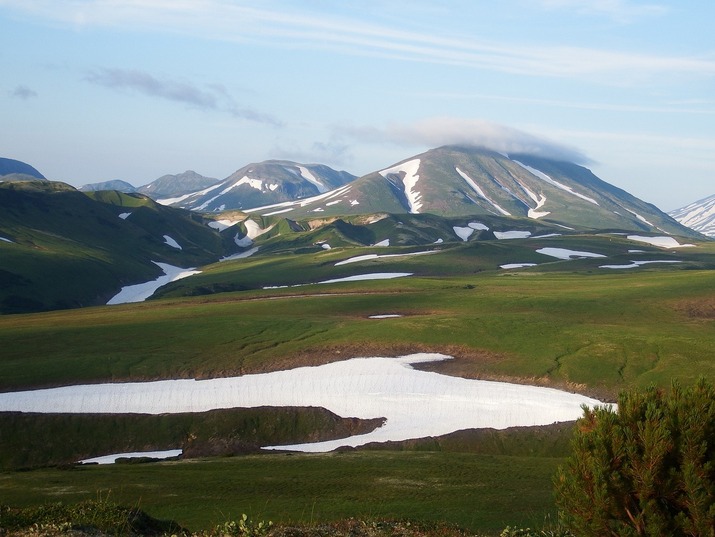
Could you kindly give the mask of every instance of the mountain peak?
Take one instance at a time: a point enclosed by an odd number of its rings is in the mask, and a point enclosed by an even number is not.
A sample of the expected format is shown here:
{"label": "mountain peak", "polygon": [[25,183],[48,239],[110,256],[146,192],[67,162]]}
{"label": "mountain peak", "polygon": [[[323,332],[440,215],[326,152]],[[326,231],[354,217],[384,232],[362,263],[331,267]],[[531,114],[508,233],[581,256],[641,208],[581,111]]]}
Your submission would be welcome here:
{"label": "mountain peak", "polygon": [[38,180],[36,179],[44,180],[46,179],[39,171],[32,166],[24,162],[18,160],[0,157],[0,180]]}

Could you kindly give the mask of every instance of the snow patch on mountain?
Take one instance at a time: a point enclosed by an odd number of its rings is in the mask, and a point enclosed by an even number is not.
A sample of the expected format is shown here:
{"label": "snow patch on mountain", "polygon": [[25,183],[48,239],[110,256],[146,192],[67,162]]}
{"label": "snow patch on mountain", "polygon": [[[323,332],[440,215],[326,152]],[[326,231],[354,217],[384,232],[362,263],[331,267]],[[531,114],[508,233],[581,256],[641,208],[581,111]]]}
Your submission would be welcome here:
{"label": "snow patch on mountain", "polygon": [[646,224],[651,227],[656,227],[655,225],[650,222],[644,217],[638,213],[629,209],[624,207],[626,211],[627,211],[637,218],[640,221]]}
{"label": "snow patch on mountain", "polygon": [[675,238],[668,236],[650,236],[628,235],[627,239],[638,242],[646,243],[661,248],[670,248],[693,247],[696,245],[690,244],[680,244]]}
{"label": "snow patch on mountain", "polygon": [[711,237],[715,237],[715,195],[698,201],[676,210],[667,213],[682,224],[703,234]]}
{"label": "snow patch on mountain", "polygon": [[199,191],[183,195],[178,197],[172,198],[156,199],[157,203],[164,205],[172,205],[180,203],[187,200],[191,198],[198,198],[211,192],[222,186],[220,182],[218,185],[213,185]]}
{"label": "snow patch on mountain", "polygon": [[404,193],[408,203],[410,213],[417,214],[422,206],[421,193],[414,189],[419,179],[418,173],[421,159],[414,159],[378,172],[387,179],[389,175],[394,174],[404,173],[402,180],[404,187]]}
{"label": "snow patch on mountain", "polygon": [[495,237],[500,240],[519,239],[529,238],[531,235],[531,231],[525,231],[514,230],[510,231],[501,232],[495,231],[494,232]]}
{"label": "snow patch on mountain", "polygon": [[180,456],[183,452],[182,449],[174,449],[172,450],[137,452],[118,453],[86,459],[79,461],[80,464],[97,464],[101,465],[108,464],[114,464],[119,459],[147,458],[156,459],[166,459]]}
{"label": "snow patch on mountain", "polygon": [[7,238],[3,237],[0,236],[0,241],[11,243],[13,243],[15,242]]}
{"label": "snow patch on mountain", "polygon": [[182,248],[177,241],[170,236],[168,235],[163,235],[163,236],[165,243],[173,248],[177,249],[182,250]]}
{"label": "snow patch on mountain", "polygon": [[564,260],[590,258],[605,258],[605,255],[584,251],[577,251],[568,249],[552,247],[544,247],[546,248],[537,249],[536,252],[548,256]]}
{"label": "snow patch on mountain", "polygon": [[426,251],[422,251],[393,254],[368,254],[352,257],[335,263],[335,266],[340,266],[348,264],[370,260],[392,258],[427,255],[438,253],[442,250],[428,250]]}
{"label": "snow patch on mountain", "polygon": [[648,261],[633,261],[629,264],[619,265],[600,265],[599,268],[610,269],[626,269],[637,268],[644,265],[648,264],[661,263],[669,263],[674,264],[683,262],[679,260],[650,260]]}
{"label": "snow patch on mountain", "polygon": [[488,197],[486,195],[482,189],[477,185],[475,181],[464,172],[457,167],[454,168],[458,173],[477,194],[481,198],[483,199],[495,208],[500,213],[505,216],[511,216],[511,213],[510,213],[501,207],[495,202]]}
{"label": "snow patch on mountain", "polygon": [[511,160],[537,177],[556,187],[569,193],[592,204],[599,205],[599,203],[594,199],[574,191],[571,187],[555,180],[548,175],[534,168],[516,160]]}
{"label": "snow patch on mountain", "polygon": [[117,216],[121,219],[125,220],[133,213],[129,212],[123,212],[125,213],[121,213]]}
{"label": "snow patch on mountain", "polygon": [[317,188],[319,193],[326,193],[329,189],[319,180],[304,166],[298,166],[298,168],[302,177],[312,184]]}
{"label": "snow patch on mountain", "polygon": [[152,296],[156,290],[166,284],[202,272],[199,270],[182,268],[159,262],[153,261],[153,263],[160,267],[165,274],[154,280],[147,282],[123,287],[118,293],[107,302],[107,305],[112,305],[136,302],[141,302]]}
{"label": "snow patch on mountain", "polygon": [[535,263],[508,263],[510,264],[506,264],[500,265],[500,268],[505,269],[511,269],[524,268],[528,267],[537,266],[537,264]]}

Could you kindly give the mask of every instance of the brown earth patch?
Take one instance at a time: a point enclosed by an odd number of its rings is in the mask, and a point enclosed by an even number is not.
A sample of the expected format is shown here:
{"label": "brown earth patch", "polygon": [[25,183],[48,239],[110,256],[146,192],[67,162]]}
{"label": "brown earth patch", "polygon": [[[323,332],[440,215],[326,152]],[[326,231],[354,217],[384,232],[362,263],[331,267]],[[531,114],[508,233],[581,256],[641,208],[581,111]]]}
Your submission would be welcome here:
{"label": "brown earth patch", "polygon": [[693,298],[686,300],[682,300],[675,303],[675,310],[691,318],[698,319],[704,319],[708,320],[715,319],[715,296],[704,296],[706,297]]}

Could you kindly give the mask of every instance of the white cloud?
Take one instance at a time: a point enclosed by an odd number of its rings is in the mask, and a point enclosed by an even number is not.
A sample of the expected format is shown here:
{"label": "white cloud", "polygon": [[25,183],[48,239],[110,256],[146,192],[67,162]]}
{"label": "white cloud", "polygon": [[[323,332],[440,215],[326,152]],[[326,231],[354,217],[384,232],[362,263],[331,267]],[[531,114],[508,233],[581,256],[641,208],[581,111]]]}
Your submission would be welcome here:
{"label": "white cloud", "polygon": [[[307,13],[306,9],[263,9],[224,0],[145,0],[141,2],[134,0],[69,0],[61,3],[54,0],[3,0],[2,5],[21,13],[77,27],[92,26],[179,32],[209,39],[228,41],[258,42],[275,47],[303,47],[327,49],[342,54],[374,56],[414,62],[424,62],[535,76],[586,78],[609,83],[673,74],[687,74],[700,77],[715,76],[715,62],[710,58],[643,54],[579,47],[513,45],[479,40],[468,36],[405,31],[395,27],[373,24],[366,19],[346,18],[319,13]],[[656,11],[656,6],[631,4],[621,0],[578,1],[574,0],[541,0],[542,5],[595,11],[621,17]]]}
{"label": "white cloud", "polygon": [[482,147],[502,153],[511,154],[519,153],[586,164],[592,161],[576,148],[506,126],[482,120],[447,117],[437,117],[424,119],[410,124],[393,124],[383,129],[372,127],[344,127],[335,129],[341,135],[365,142],[382,143],[389,142],[400,145],[420,146],[426,148],[431,148],[447,145],[465,145]]}

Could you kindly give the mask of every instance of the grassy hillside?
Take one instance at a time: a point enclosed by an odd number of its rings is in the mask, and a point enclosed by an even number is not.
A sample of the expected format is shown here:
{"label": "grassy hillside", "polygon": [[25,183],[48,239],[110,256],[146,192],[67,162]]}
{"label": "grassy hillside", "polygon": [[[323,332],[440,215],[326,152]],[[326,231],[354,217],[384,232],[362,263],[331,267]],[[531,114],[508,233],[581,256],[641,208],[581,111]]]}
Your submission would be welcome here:
{"label": "grassy hillside", "polygon": [[[77,307],[104,303],[124,285],[151,280],[163,273],[152,261],[188,267],[217,260],[230,245],[216,232],[204,225],[201,216],[160,206],[143,196],[109,192],[82,193],[63,183],[35,182],[0,182],[0,235],[4,240],[0,241],[0,313],[17,313]],[[164,235],[170,236],[183,247],[179,250],[167,245]]]}

